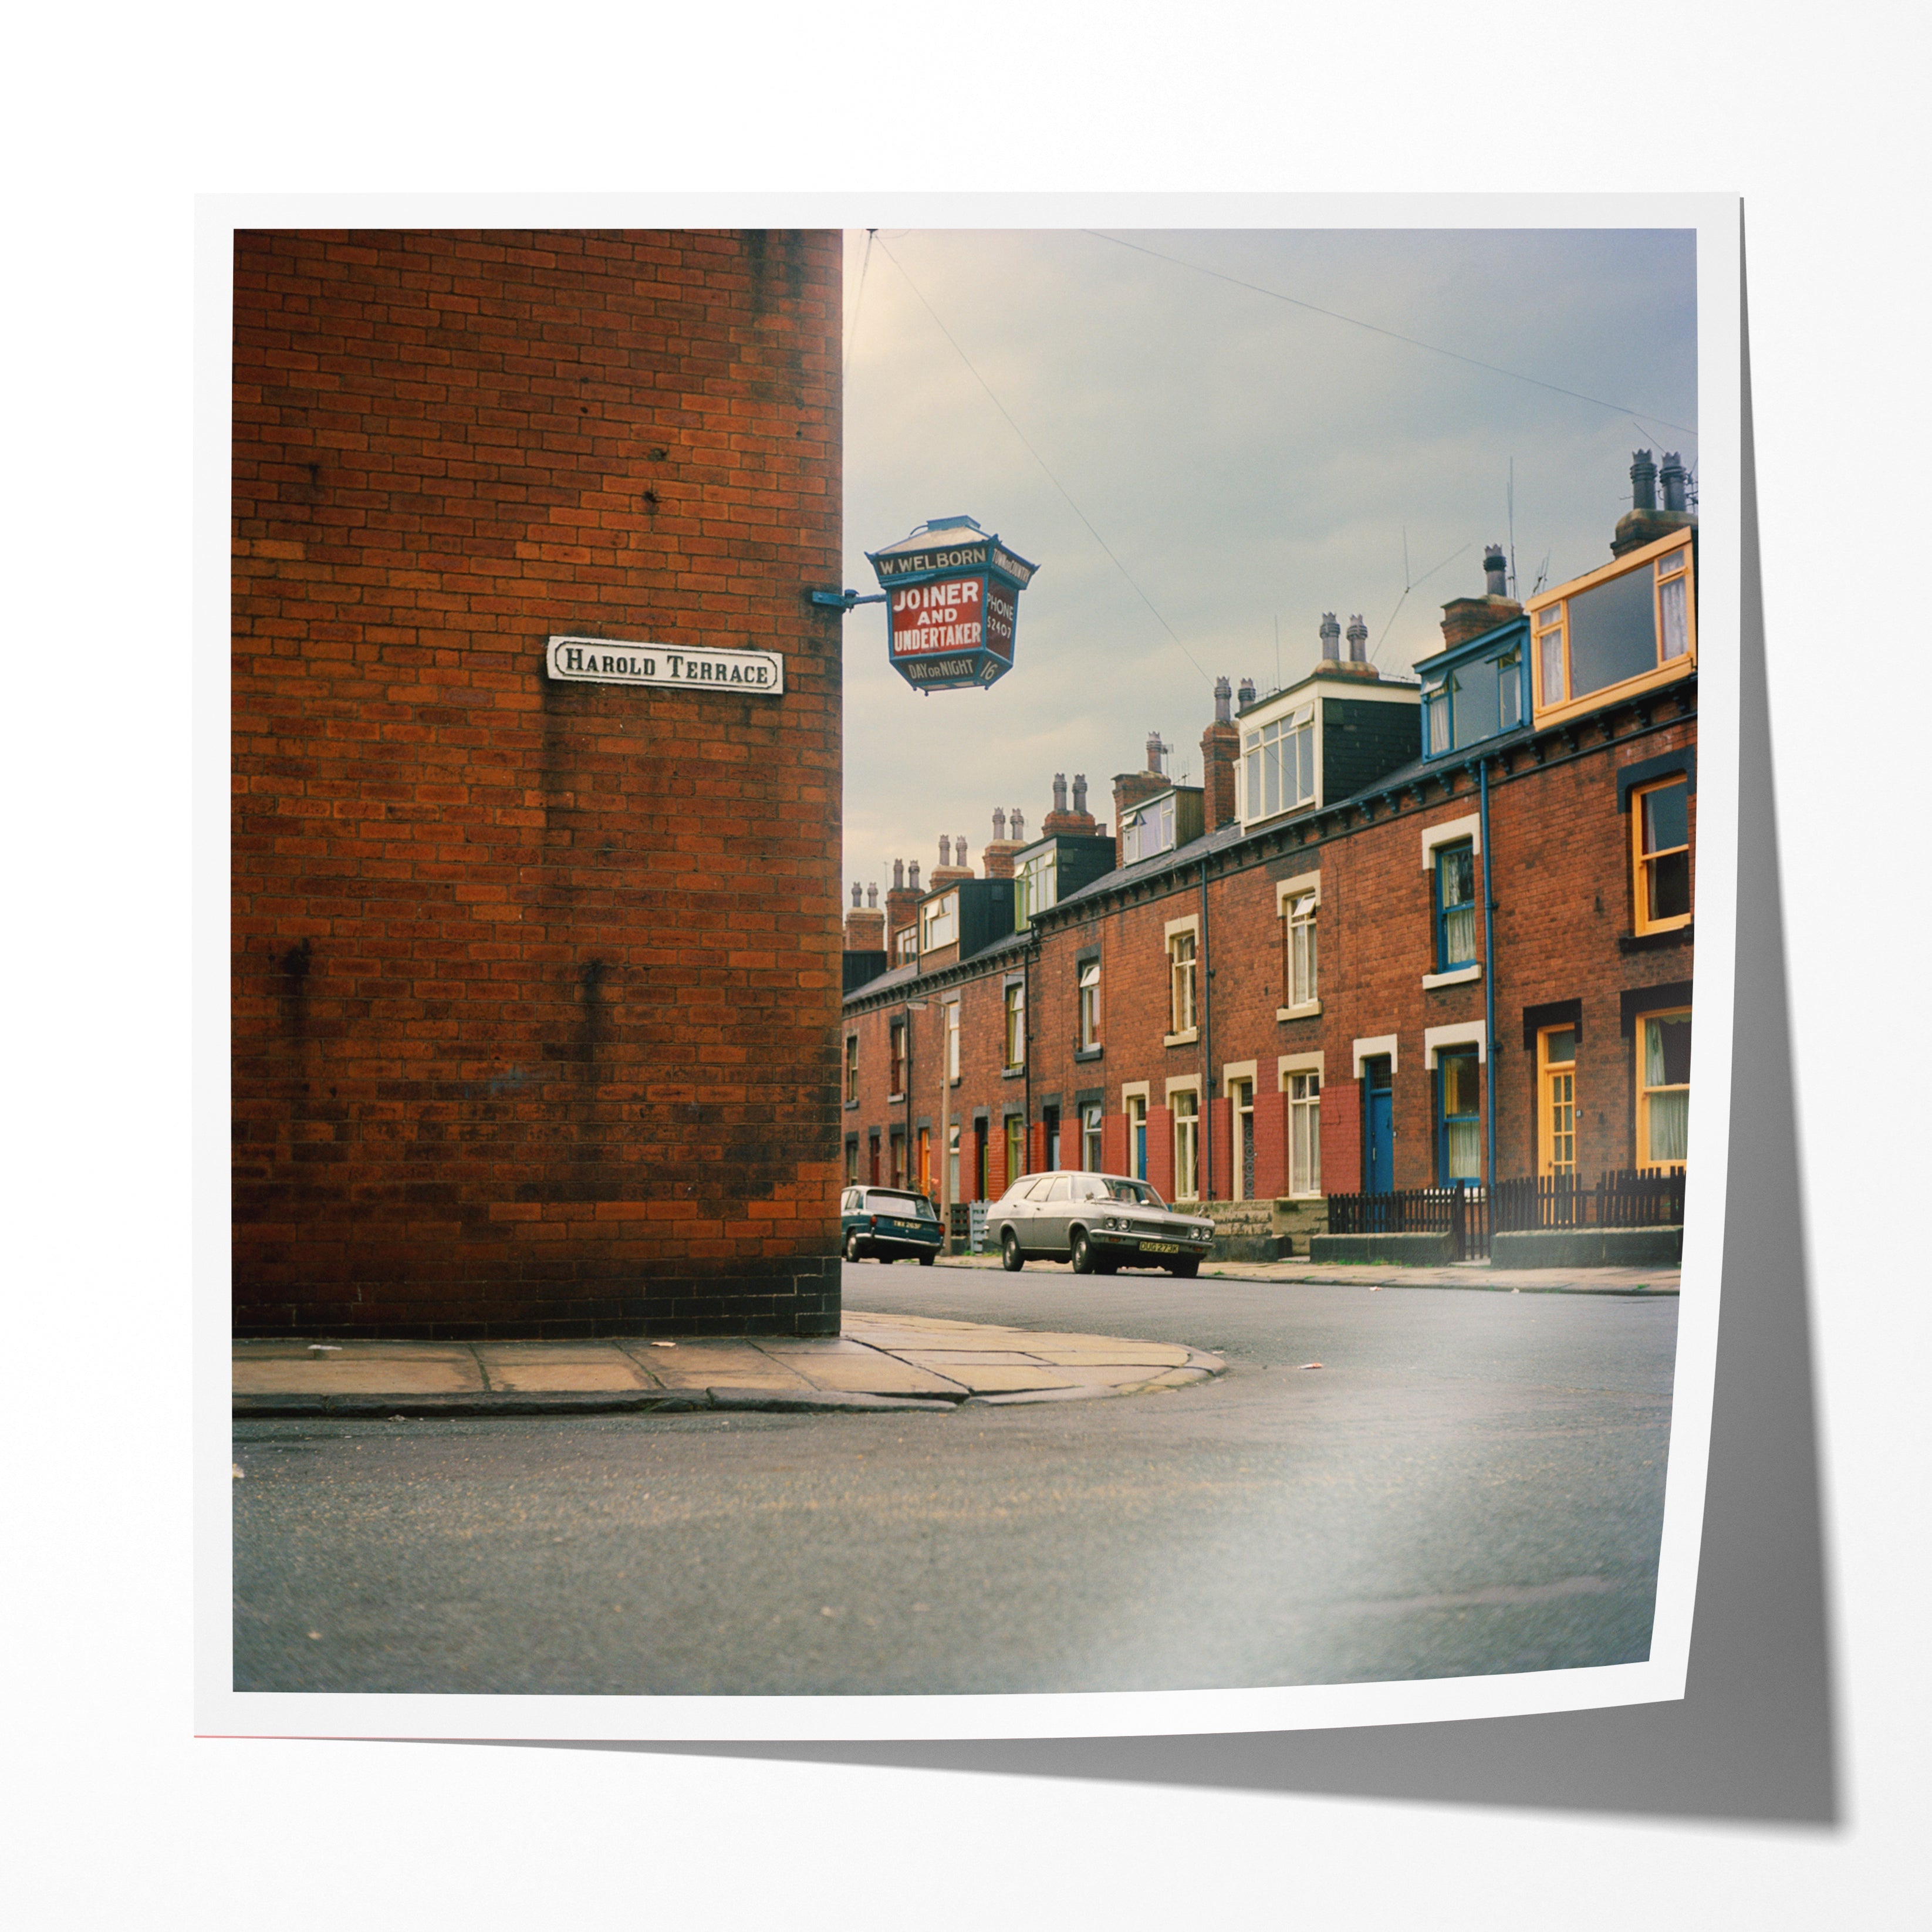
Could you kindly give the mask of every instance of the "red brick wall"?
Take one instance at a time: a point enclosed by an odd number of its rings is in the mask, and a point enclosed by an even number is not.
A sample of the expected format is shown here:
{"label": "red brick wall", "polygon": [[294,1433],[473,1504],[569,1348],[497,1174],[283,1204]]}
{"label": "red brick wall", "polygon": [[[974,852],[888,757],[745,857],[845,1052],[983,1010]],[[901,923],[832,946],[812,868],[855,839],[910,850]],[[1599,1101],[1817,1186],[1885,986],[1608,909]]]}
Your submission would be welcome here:
{"label": "red brick wall", "polygon": [[1130,1123],[1124,1113],[1103,1114],[1102,1125],[1102,1166],[1106,1172],[1121,1176],[1130,1173]]}
{"label": "red brick wall", "polygon": [[1147,1119],[1148,1148],[1148,1180],[1164,1201],[1173,1200],[1174,1155],[1172,1109],[1165,1107],[1150,1107]]}
{"label": "red brick wall", "polygon": [[1252,1116],[1255,1147],[1254,1182],[1256,1198],[1267,1199],[1285,1196],[1288,1186],[1287,1098],[1284,1093],[1264,1087],[1258,1081]]}
{"label": "red brick wall", "polygon": [[1223,1096],[1208,1102],[1208,1114],[1211,1133],[1210,1198],[1227,1199],[1232,1198],[1232,1113],[1231,1100]]}
{"label": "red brick wall", "polygon": [[1357,1193],[1361,1190],[1363,1158],[1360,1088],[1359,1082],[1346,1076],[1346,1066],[1340,1077],[1323,1083],[1320,1116],[1322,1180],[1324,1195]]}
{"label": "red brick wall", "polygon": [[[244,233],[234,257],[233,1029],[235,1316],[244,1333],[832,1332],[837,1325],[839,632],[804,596],[840,574],[839,238],[834,232],[503,232]],[[551,681],[542,668],[545,638],[558,632],[783,652],[786,694],[765,700]]]}

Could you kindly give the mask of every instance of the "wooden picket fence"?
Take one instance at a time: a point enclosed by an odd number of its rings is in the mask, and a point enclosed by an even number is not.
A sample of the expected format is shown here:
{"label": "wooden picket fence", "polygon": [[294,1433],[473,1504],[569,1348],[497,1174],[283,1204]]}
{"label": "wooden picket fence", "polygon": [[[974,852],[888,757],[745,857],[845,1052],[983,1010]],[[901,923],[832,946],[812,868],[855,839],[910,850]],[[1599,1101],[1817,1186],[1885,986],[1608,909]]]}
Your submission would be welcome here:
{"label": "wooden picket fence", "polygon": [[1331,1194],[1326,1198],[1328,1233],[1334,1234],[1448,1234],[1455,1260],[1478,1259],[1490,1253],[1490,1204],[1485,1191],[1479,1188],[1448,1187],[1394,1190],[1378,1193]]}
{"label": "wooden picket fence", "polygon": [[1576,1174],[1520,1178],[1498,1182],[1496,1188],[1492,1226],[1498,1232],[1521,1232],[1586,1227],[1624,1228],[1682,1225],[1685,1174],[1678,1168],[1605,1171],[1592,1186]]}

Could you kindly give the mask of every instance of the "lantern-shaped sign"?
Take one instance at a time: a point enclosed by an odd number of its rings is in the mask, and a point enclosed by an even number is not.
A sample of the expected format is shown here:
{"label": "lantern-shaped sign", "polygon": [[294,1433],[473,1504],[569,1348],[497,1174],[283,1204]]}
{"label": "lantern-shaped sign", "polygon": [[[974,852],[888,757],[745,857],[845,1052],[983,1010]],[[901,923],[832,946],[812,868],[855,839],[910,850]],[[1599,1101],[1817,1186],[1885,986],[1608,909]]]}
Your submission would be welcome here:
{"label": "lantern-shaped sign", "polygon": [[969,517],[933,519],[903,538],[868,556],[886,597],[889,621],[889,656],[893,668],[920,691],[990,686],[1013,666],[1018,596],[1037,568],[1004,548],[997,535],[988,535]]}

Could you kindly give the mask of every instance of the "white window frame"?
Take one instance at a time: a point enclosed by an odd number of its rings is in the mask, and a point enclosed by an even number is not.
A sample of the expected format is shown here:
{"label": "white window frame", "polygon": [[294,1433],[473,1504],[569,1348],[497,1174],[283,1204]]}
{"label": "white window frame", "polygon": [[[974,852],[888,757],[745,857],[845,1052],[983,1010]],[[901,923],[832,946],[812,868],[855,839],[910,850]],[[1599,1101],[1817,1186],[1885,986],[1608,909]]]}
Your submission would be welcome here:
{"label": "white window frame", "polygon": [[[1323,1010],[1319,996],[1318,937],[1321,874],[1318,872],[1300,874],[1279,881],[1276,888],[1276,917],[1284,922],[1282,937],[1285,1004],[1276,1010],[1278,1022],[1317,1016]],[[1296,904],[1304,898],[1311,901],[1307,922],[1316,949],[1310,998],[1297,1003],[1292,984],[1294,935],[1292,928]]]}
{"label": "white window frame", "polygon": [[[1320,700],[1312,698],[1268,719],[1243,725],[1240,764],[1242,823],[1252,824],[1313,805],[1322,795]],[[1277,801],[1272,807],[1267,803],[1266,776],[1270,752],[1278,779]],[[1306,790],[1302,789],[1298,741],[1305,734],[1309,741],[1308,782]],[[1294,776],[1292,797],[1287,778],[1292,766]],[[1288,758],[1282,757],[1282,747],[1289,747]]]}
{"label": "white window frame", "polygon": [[926,903],[921,909],[920,950],[922,953],[958,942],[958,896],[956,890]]}
{"label": "white window frame", "polygon": [[[1286,1151],[1288,1170],[1284,1178],[1288,1198],[1304,1199],[1322,1198],[1320,1156],[1320,1088],[1324,1082],[1324,1056],[1321,1051],[1279,1056],[1277,1064],[1278,1089],[1288,1096]],[[1301,1109],[1307,1120],[1306,1138],[1310,1155],[1307,1173],[1297,1174],[1295,1112]],[[1293,1084],[1298,1078],[1313,1078],[1316,1090],[1312,1095],[1295,1096]],[[1393,1062],[1393,1045],[1389,1048]]]}
{"label": "white window frame", "polygon": [[942,1003],[945,1037],[944,1053],[948,1083],[956,1084],[961,1078],[961,1001],[957,995]]}
{"label": "white window frame", "polygon": [[[1173,1137],[1173,1184],[1174,1201],[1198,1201],[1201,1197],[1201,1127],[1202,1113],[1200,1078],[1198,1075],[1167,1079],[1165,1089],[1166,1106],[1170,1114]],[[1191,1186],[1183,1189],[1182,1149],[1184,1143],[1189,1147]],[[1184,1117],[1175,1102],[1183,1094],[1190,1097],[1194,1106],[1192,1113]]]}
{"label": "white window frame", "polygon": [[[1200,953],[1200,920],[1198,913],[1165,922],[1164,944],[1168,969],[1170,1030],[1163,1035],[1163,1045],[1170,1047],[1194,1042],[1198,1036]],[[1177,1016],[1175,994],[1178,982],[1176,940],[1184,936],[1191,939],[1189,1024],[1176,1028],[1172,1024]]]}
{"label": "white window frame", "polygon": [[1100,1046],[1100,998],[1102,961],[1096,957],[1082,962],[1076,969],[1077,1022],[1078,1051],[1090,1052]]}
{"label": "white window frame", "polygon": [[[1001,1009],[1003,1030],[1003,1048],[1004,1070],[1014,1072],[1025,1066],[1027,1042],[1026,984],[1023,978],[1015,978],[1003,985]],[[1016,1042],[1016,1018],[1018,1023]],[[1016,1049],[1017,1058],[1010,1057]]]}

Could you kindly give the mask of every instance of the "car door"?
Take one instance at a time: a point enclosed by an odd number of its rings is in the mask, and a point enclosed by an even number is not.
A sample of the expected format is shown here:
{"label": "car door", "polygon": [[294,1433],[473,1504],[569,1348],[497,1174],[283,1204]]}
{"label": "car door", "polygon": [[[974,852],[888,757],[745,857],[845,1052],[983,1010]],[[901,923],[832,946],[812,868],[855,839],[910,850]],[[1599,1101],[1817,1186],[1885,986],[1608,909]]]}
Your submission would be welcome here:
{"label": "car door", "polygon": [[1036,1190],[1036,1212],[1027,1246],[1049,1256],[1058,1256],[1066,1252],[1070,1207],[1070,1180],[1065,1173],[1053,1175],[1042,1190]]}

